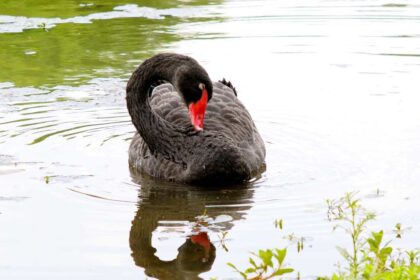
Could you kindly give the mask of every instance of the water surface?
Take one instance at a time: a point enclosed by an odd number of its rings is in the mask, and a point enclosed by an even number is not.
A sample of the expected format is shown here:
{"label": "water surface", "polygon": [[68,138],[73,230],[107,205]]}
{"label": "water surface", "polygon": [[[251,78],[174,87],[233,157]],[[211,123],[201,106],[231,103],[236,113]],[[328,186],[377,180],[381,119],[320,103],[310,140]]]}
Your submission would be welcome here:
{"label": "water surface", "polygon": [[[143,279],[148,275],[162,279],[239,278],[225,262],[246,268],[249,252],[263,248],[288,247],[287,263],[307,278],[330,273],[340,256],[334,247],[350,245],[343,233],[331,231],[332,227],[326,219],[326,199],[341,196],[347,191],[358,191],[365,205],[379,214],[370,230],[385,229],[388,238],[392,238],[392,228],[398,222],[411,228],[394,246],[405,248],[419,247],[420,219],[420,144],[419,82],[420,64],[420,2],[358,1],[158,1],[108,1],[3,1],[0,5],[0,215],[0,275],[2,279]],[[125,107],[125,84],[130,74],[141,61],[161,51],[175,51],[193,56],[207,69],[213,80],[228,78],[237,89],[239,97],[251,112],[267,146],[267,172],[243,187],[203,189],[157,182],[130,172],[127,161],[127,149],[134,130]],[[206,232],[212,244],[206,251],[192,244],[191,237]],[[305,249],[298,254],[295,241],[284,237],[290,235],[305,239]],[[274,221],[281,218],[284,222],[284,230],[275,229]]]}

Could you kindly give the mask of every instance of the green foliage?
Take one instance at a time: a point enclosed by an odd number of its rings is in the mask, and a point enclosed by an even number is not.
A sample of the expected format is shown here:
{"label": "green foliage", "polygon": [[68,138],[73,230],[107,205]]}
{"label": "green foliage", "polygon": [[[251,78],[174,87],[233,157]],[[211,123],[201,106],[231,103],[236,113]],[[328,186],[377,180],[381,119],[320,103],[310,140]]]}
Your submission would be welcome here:
{"label": "green foliage", "polygon": [[[295,270],[291,268],[285,268],[283,263],[287,253],[287,249],[276,249],[259,250],[258,254],[252,253],[255,258],[249,257],[249,263],[251,266],[242,271],[231,263],[227,264],[234,269],[245,279],[259,280],[270,279],[281,279],[284,274],[292,273]],[[288,242],[291,245],[297,243],[297,251],[300,252],[304,247],[304,238],[298,236],[293,233],[283,234],[282,238]],[[275,228],[283,231],[283,219],[275,219],[274,224]],[[300,277],[298,273],[298,280]]]}
{"label": "green foliage", "polygon": [[276,219],[274,222],[275,227],[280,229],[281,231],[283,228],[283,219]]}
{"label": "green foliage", "polygon": [[227,241],[226,237],[228,233],[228,231],[224,231],[219,234],[218,235],[220,244],[223,249],[227,252],[229,251],[229,250],[226,244],[226,239]]}
{"label": "green foliage", "polygon": [[298,240],[297,245],[297,251],[299,252],[303,250],[304,246],[304,238],[300,238],[302,239]]}
{"label": "green foliage", "polygon": [[279,249],[275,249],[259,250],[258,253],[251,253],[256,257],[257,261],[250,257],[249,262],[251,266],[242,271],[235,266],[231,263],[227,263],[231,267],[236,271],[246,280],[256,280],[275,279],[273,278],[279,279],[282,275],[290,273],[294,271],[292,268],[283,268],[283,262],[287,253],[286,249]]}
{"label": "green foliage", "polygon": [[[337,246],[338,251],[344,259],[346,264],[344,270],[340,269],[335,273],[329,277],[317,277],[318,280],[351,280],[355,279],[374,280],[416,280],[420,279],[420,250],[416,249],[395,254],[396,250],[391,246],[391,241],[384,242],[383,238],[384,236],[383,231],[373,232],[368,233],[366,230],[367,223],[377,216],[373,213],[368,211],[360,205],[360,200],[355,198],[355,193],[348,193],[337,200],[327,200],[328,210],[328,219],[335,224],[333,229],[341,228],[351,237],[352,245],[351,250]],[[286,254],[286,249],[268,249],[266,250],[259,250],[258,254],[252,253],[254,258],[250,257],[249,262],[251,266],[242,271],[231,263],[227,263],[246,280],[280,279],[285,274],[289,274],[295,270],[291,268],[283,268],[283,264]],[[298,238],[293,234],[288,234],[288,241],[297,241],[298,252],[302,251],[304,238]],[[399,222],[395,227],[394,232],[397,238],[401,238],[402,234],[404,230]],[[283,219],[274,221],[275,227],[283,229]],[[298,272],[298,280],[301,276]]]}
{"label": "green foliage", "polygon": [[337,200],[327,200],[328,210],[327,216],[329,220],[336,222],[336,224],[333,229],[342,228],[345,232],[351,236],[352,242],[352,249],[349,253],[347,249],[337,246],[337,249],[348,264],[349,275],[355,279],[357,278],[360,270],[362,251],[365,241],[362,235],[366,227],[367,223],[375,218],[375,214],[366,210],[366,209],[361,206],[360,201],[361,200],[355,199],[355,193],[349,193]]}
{"label": "green foliage", "polygon": [[[337,223],[334,228],[343,228],[351,237],[353,249],[349,252],[346,248],[337,247],[338,251],[343,257],[347,265],[346,271],[340,271],[334,274],[330,277],[321,277],[317,279],[345,280],[350,279],[372,279],[376,280],[401,279],[420,279],[420,250],[414,250],[405,252],[396,256],[393,255],[394,248],[390,246],[391,241],[383,243],[383,231],[375,232],[370,232],[370,236],[364,237],[366,230],[366,224],[375,218],[375,214],[367,211],[360,205],[360,200],[355,199],[355,193],[348,193],[337,201],[327,200],[328,208],[328,219]],[[401,224],[397,224],[395,227],[396,238],[401,238],[402,232]]]}

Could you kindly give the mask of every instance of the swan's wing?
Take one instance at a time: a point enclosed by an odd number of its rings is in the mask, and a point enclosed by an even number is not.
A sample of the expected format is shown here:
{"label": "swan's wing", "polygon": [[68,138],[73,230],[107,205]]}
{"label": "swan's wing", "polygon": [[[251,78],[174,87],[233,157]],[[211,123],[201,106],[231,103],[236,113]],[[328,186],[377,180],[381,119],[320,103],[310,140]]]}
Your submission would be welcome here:
{"label": "swan's wing", "polygon": [[221,81],[220,79],[219,82],[228,87],[232,89],[235,95],[236,96],[237,96],[237,92],[236,89],[230,81],[227,81],[224,77]]}
{"label": "swan's wing", "polygon": [[[241,141],[245,139],[252,139],[253,135],[256,131],[255,126],[249,113],[237,97],[235,89],[230,82],[223,80],[222,81],[213,83],[213,97],[209,102],[206,112],[204,124],[204,130],[222,133],[236,141]],[[171,84],[158,85],[154,90],[150,99],[150,104],[152,108],[156,113],[167,121],[183,127],[191,126],[191,124],[187,108],[179,95]]]}
{"label": "swan's wing", "polygon": [[224,134],[233,140],[241,150],[245,158],[247,158],[251,168],[254,172],[261,168],[261,164],[264,162],[265,154],[265,145],[248,111],[236,96],[236,92],[231,83],[227,84],[222,82],[213,83],[213,97],[207,108],[204,125],[204,129],[215,131],[215,132]]}
{"label": "swan's wing", "polygon": [[[213,97],[209,102],[207,107],[204,124],[204,130],[208,131],[212,131],[226,135],[240,145],[254,145],[255,142],[262,141],[259,136],[257,129],[248,111],[236,96],[236,91],[230,82],[226,82],[226,80],[213,83]],[[187,108],[180,96],[171,84],[166,83],[158,86],[154,89],[150,100],[150,104],[152,108],[156,113],[167,121],[173,123],[178,126],[185,127],[192,127]]]}
{"label": "swan's wing", "polygon": [[[209,102],[207,107],[204,124],[204,130],[213,132],[224,135],[231,139],[243,152],[249,159],[259,159],[250,161],[258,163],[263,162],[265,155],[265,146],[263,140],[259,134],[250,114],[237,97],[236,92],[231,84],[227,84],[222,81],[213,83],[213,97]],[[171,84],[158,85],[154,90],[150,99],[150,104],[152,108],[156,113],[169,122],[181,127],[192,127],[187,108],[180,96]]]}
{"label": "swan's wing", "polygon": [[236,92],[232,87],[220,82],[215,82],[213,85],[213,98],[209,103],[206,112],[204,124],[204,129],[221,132],[225,134],[238,143],[247,140],[251,140],[256,130],[255,126],[249,113],[236,96]]}
{"label": "swan's wing", "polygon": [[[131,143],[129,151],[129,163],[137,170],[143,170],[148,174],[154,177],[165,178],[168,180],[174,180],[184,173],[182,165],[173,162],[165,159],[162,155],[158,154],[153,155],[146,144],[138,133],[136,133]],[[187,109],[180,97],[171,84],[166,83],[164,84],[158,85],[151,90],[149,100],[151,108],[161,117],[168,121],[183,127],[190,125]]]}
{"label": "swan's wing", "polygon": [[[204,130],[219,134],[223,134],[232,140],[242,151],[244,157],[248,159],[251,170],[256,171],[260,168],[265,156],[265,149],[264,144],[249,113],[243,105],[238,99],[234,90],[232,87],[221,82],[215,82],[213,85],[213,96],[207,107],[204,124]],[[181,127],[192,127],[186,105],[181,98],[172,85],[167,83],[158,86],[154,88],[149,101],[152,108],[158,115],[167,121]],[[179,177],[184,171],[180,165],[164,159],[161,155],[152,156],[146,144],[145,144],[137,133],[131,143],[130,152],[130,162],[137,168],[141,164],[146,172],[150,175],[169,179]]]}
{"label": "swan's wing", "polygon": [[150,104],[155,113],[156,113],[167,121],[172,123],[178,126],[185,127],[191,126],[190,118],[189,117],[187,108],[180,96],[175,90],[171,84],[166,83],[158,86],[154,89],[150,99],[149,98]]}

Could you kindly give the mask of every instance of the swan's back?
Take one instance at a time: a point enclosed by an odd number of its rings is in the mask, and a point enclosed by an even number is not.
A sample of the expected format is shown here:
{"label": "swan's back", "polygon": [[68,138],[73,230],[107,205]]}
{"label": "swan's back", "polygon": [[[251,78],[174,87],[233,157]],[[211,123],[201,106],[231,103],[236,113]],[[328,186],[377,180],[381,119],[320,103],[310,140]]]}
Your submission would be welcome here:
{"label": "swan's back", "polygon": [[[265,151],[265,147],[263,142],[249,113],[239,100],[236,95],[235,91],[230,87],[220,82],[215,82],[213,85],[213,97],[209,102],[206,111],[204,125],[204,131],[212,133],[205,140],[203,147],[203,153],[207,152],[211,153],[212,146],[214,139],[210,136],[215,134],[223,136],[225,141],[238,148],[240,155],[249,168],[250,176],[254,176],[264,165]],[[153,155],[138,133],[136,133],[130,146],[129,159],[130,164],[137,170],[143,170],[150,175],[175,181],[188,181],[185,166],[171,161],[158,154]],[[149,99],[150,105],[153,111],[162,118],[178,127],[192,128],[187,108],[180,96],[171,84],[165,83],[154,88]]]}

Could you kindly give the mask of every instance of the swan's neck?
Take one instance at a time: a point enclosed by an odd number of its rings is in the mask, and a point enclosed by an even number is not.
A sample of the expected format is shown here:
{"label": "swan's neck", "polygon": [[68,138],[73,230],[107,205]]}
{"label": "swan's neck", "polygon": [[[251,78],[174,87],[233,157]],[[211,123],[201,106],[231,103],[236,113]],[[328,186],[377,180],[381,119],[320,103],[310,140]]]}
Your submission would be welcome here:
{"label": "swan's neck", "polygon": [[150,58],[141,64],[132,75],[128,82],[126,91],[127,93],[127,107],[133,123],[139,133],[153,154],[159,153],[169,160],[183,164],[187,163],[188,156],[186,153],[189,149],[184,145],[188,144],[187,136],[181,129],[163,119],[152,110],[148,98],[148,91],[150,86],[157,80],[165,80],[175,85],[180,71],[183,67],[188,67],[187,63],[196,63],[189,58],[173,54],[163,54]]}

